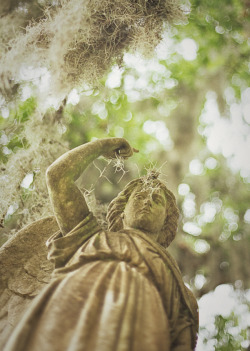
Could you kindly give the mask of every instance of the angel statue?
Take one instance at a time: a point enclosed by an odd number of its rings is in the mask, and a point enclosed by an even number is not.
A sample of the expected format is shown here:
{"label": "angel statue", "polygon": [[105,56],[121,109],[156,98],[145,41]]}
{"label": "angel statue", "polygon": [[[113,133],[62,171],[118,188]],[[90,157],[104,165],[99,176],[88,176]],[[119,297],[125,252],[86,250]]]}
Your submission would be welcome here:
{"label": "angel statue", "polygon": [[[176,235],[178,212],[174,195],[157,177],[156,173],[152,172],[148,175],[131,181],[109,205],[107,214],[108,230],[101,229],[94,215],[90,212],[83,195],[75,183],[90,163],[100,156],[108,158],[120,157],[125,159],[130,157],[136,152],[124,138],[106,138],[87,143],[69,151],[60,157],[48,168],[46,177],[50,199],[53,206],[56,222],[52,217],[36,222],[20,232],[1,249],[0,259],[3,265],[1,283],[1,303],[3,307],[4,325],[0,325],[4,336],[3,351],[171,351],[190,351],[195,349],[198,321],[197,303],[192,293],[184,284],[178,266],[166,249]],[[45,261],[42,247],[47,238],[48,254],[48,261]],[[26,245],[30,248],[27,259],[24,255]]]}

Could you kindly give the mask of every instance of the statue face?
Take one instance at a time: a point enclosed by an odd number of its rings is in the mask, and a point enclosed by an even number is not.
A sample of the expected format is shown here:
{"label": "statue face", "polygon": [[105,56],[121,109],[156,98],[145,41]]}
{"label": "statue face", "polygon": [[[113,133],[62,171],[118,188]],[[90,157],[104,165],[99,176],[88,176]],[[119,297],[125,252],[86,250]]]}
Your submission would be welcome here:
{"label": "statue face", "polygon": [[124,228],[132,228],[137,229],[154,234],[158,234],[162,228],[166,217],[167,202],[164,190],[158,187],[154,189],[145,190],[141,186],[137,186],[132,193],[126,205],[124,212]]}

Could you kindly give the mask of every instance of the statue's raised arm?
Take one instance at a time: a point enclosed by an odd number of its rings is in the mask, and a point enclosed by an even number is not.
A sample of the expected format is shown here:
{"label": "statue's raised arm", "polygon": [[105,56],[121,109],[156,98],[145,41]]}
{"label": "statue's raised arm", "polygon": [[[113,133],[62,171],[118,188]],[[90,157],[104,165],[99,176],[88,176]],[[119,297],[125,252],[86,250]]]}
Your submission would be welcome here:
{"label": "statue's raised arm", "polygon": [[73,149],[59,157],[48,169],[46,175],[47,184],[50,197],[56,218],[62,233],[65,234],[71,230],[90,213],[83,195],[75,183],[76,181],[92,161],[101,156],[108,158],[114,158],[118,156],[123,158],[127,158],[133,155],[133,151],[137,151],[131,147],[127,141],[123,138],[106,138],[87,143]]}

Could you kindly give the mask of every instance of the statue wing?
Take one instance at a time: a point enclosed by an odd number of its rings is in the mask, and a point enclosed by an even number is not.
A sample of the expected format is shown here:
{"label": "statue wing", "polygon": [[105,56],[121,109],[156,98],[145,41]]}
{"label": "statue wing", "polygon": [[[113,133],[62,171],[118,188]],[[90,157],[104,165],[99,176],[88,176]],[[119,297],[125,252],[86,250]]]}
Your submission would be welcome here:
{"label": "statue wing", "polygon": [[6,341],[11,332],[33,299],[50,280],[53,269],[53,264],[47,260],[47,248],[45,244],[48,238],[59,229],[56,220],[54,216],[50,216],[32,223],[21,230],[12,238],[0,248],[0,350]]}

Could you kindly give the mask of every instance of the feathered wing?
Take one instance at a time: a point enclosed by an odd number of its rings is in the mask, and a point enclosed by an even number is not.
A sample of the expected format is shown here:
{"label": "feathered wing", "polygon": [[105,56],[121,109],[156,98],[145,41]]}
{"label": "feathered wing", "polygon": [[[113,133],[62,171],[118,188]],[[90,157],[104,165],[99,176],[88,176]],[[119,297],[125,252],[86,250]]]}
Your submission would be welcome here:
{"label": "feathered wing", "polygon": [[59,229],[54,216],[50,216],[32,223],[21,230],[12,238],[0,248],[0,350],[5,343],[13,329],[33,299],[50,280],[53,268],[53,264],[47,260],[47,248],[45,244],[48,238]]}

